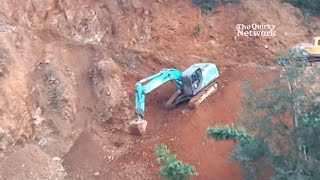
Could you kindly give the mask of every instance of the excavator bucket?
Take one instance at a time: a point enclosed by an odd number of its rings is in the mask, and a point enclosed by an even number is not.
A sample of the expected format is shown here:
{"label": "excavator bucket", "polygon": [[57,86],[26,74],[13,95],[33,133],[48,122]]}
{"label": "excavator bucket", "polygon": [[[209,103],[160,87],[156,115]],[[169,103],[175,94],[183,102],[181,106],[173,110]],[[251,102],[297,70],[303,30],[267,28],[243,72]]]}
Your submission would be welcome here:
{"label": "excavator bucket", "polygon": [[147,125],[148,124],[146,120],[140,120],[138,121],[131,121],[129,125],[129,131],[131,135],[141,136],[142,135],[145,133]]}

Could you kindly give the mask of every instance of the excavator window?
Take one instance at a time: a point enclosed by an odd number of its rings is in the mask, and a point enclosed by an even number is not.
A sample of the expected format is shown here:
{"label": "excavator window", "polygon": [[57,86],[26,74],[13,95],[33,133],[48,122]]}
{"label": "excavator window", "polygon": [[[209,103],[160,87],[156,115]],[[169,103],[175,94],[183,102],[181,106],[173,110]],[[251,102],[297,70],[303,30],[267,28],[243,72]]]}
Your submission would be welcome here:
{"label": "excavator window", "polygon": [[200,82],[202,79],[202,74],[200,69],[197,69],[196,72],[198,81]]}
{"label": "excavator window", "polygon": [[191,79],[192,85],[194,89],[198,89],[198,87],[199,87],[202,76],[201,75],[201,71],[202,70],[198,69],[192,74]]}
{"label": "excavator window", "polygon": [[193,84],[197,81],[197,77],[195,73],[194,74],[193,73],[191,77],[192,81],[192,85]]}

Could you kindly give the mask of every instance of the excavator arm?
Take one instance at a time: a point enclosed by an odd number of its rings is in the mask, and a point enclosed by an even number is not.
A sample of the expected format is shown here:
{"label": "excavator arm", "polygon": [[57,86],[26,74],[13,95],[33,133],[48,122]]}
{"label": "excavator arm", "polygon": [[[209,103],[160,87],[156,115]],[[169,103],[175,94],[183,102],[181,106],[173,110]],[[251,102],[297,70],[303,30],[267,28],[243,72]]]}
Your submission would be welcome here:
{"label": "excavator arm", "polygon": [[144,118],[145,104],[145,95],[167,82],[170,81],[174,83],[177,89],[182,90],[183,87],[181,79],[182,75],[182,72],[176,69],[163,69],[162,71],[147,78],[141,80],[136,83],[136,89],[135,98],[136,110],[137,120],[138,122],[142,119]]}

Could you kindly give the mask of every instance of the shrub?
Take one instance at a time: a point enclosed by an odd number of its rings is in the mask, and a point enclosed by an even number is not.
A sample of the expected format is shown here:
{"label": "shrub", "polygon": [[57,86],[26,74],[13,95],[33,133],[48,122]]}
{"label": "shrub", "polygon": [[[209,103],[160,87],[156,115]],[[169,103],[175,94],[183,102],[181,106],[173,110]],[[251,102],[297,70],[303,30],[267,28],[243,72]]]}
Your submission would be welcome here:
{"label": "shrub", "polygon": [[192,0],[192,3],[199,7],[203,10],[206,11],[210,11],[212,10],[219,5],[229,3],[238,2],[241,0]]}
{"label": "shrub", "polygon": [[194,30],[192,34],[193,36],[198,37],[199,36],[201,31],[201,27],[200,24],[197,23],[194,28]]}
{"label": "shrub", "polygon": [[196,176],[198,175],[196,171],[194,166],[189,164],[184,163],[180,160],[178,160],[175,154],[171,154],[169,149],[164,145],[154,145],[154,150],[157,156],[158,156],[157,161],[157,162],[160,166],[160,169],[159,174],[163,179],[168,180],[187,180],[192,176]]}
{"label": "shrub", "polygon": [[44,64],[43,74],[44,78],[44,81],[46,85],[49,97],[49,105],[54,108],[56,109],[60,109],[64,107],[64,99],[65,101],[64,92],[65,92],[63,86],[61,86],[57,76],[56,76],[54,68],[49,64]]}
{"label": "shrub", "polygon": [[234,140],[238,140],[241,142],[246,142],[251,141],[253,140],[253,136],[246,131],[243,127],[229,127],[229,125],[225,125],[223,126],[216,126],[210,127],[208,128],[206,133],[209,138],[213,138],[219,140],[230,140],[228,139]]}

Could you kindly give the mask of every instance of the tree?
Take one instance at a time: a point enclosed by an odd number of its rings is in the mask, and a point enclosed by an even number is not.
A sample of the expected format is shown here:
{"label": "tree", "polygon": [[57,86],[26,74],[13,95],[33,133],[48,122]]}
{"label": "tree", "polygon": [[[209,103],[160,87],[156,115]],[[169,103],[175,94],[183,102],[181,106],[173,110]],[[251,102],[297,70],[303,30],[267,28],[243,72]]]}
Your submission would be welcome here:
{"label": "tree", "polygon": [[285,2],[287,2],[297,7],[302,9],[303,11],[307,11],[311,13],[312,14],[314,14],[319,13],[320,7],[320,5],[319,0],[285,0]]}
{"label": "tree", "polygon": [[163,179],[168,180],[187,180],[192,176],[196,176],[198,175],[194,166],[189,164],[184,163],[180,160],[178,160],[176,155],[175,154],[171,154],[169,149],[164,145],[154,145],[154,150],[157,156],[158,156],[157,161],[157,162],[160,166],[159,174]]}
{"label": "tree", "polygon": [[207,12],[212,10],[219,5],[229,3],[235,2],[239,2],[239,0],[192,0],[192,3],[199,7],[203,10]]}
{"label": "tree", "polygon": [[[320,86],[313,81],[319,76],[319,72],[317,68],[307,68],[305,61],[301,61],[301,57],[296,56],[292,53],[288,54],[290,61],[288,66],[284,68],[282,73],[277,73],[270,82],[260,81],[261,88],[253,88],[252,83],[246,83],[244,87],[246,92],[244,98],[244,104],[245,110],[240,118],[241,124],[254,134],[250,141],[244,141],[240,138],[234,138],[237,142],[231,153],[231,159],[240,163],[245,175],[245,179],[259,179],[272,176],[272,179],[297,179],[301,180],[316,179],[320,176],[320,169],[318,168],[320,164],[319,142],[320,138],[320,100],[319,90],[313,90],[314,86]],[[234,134],[233,130],[229,130],[230,136]]]}

